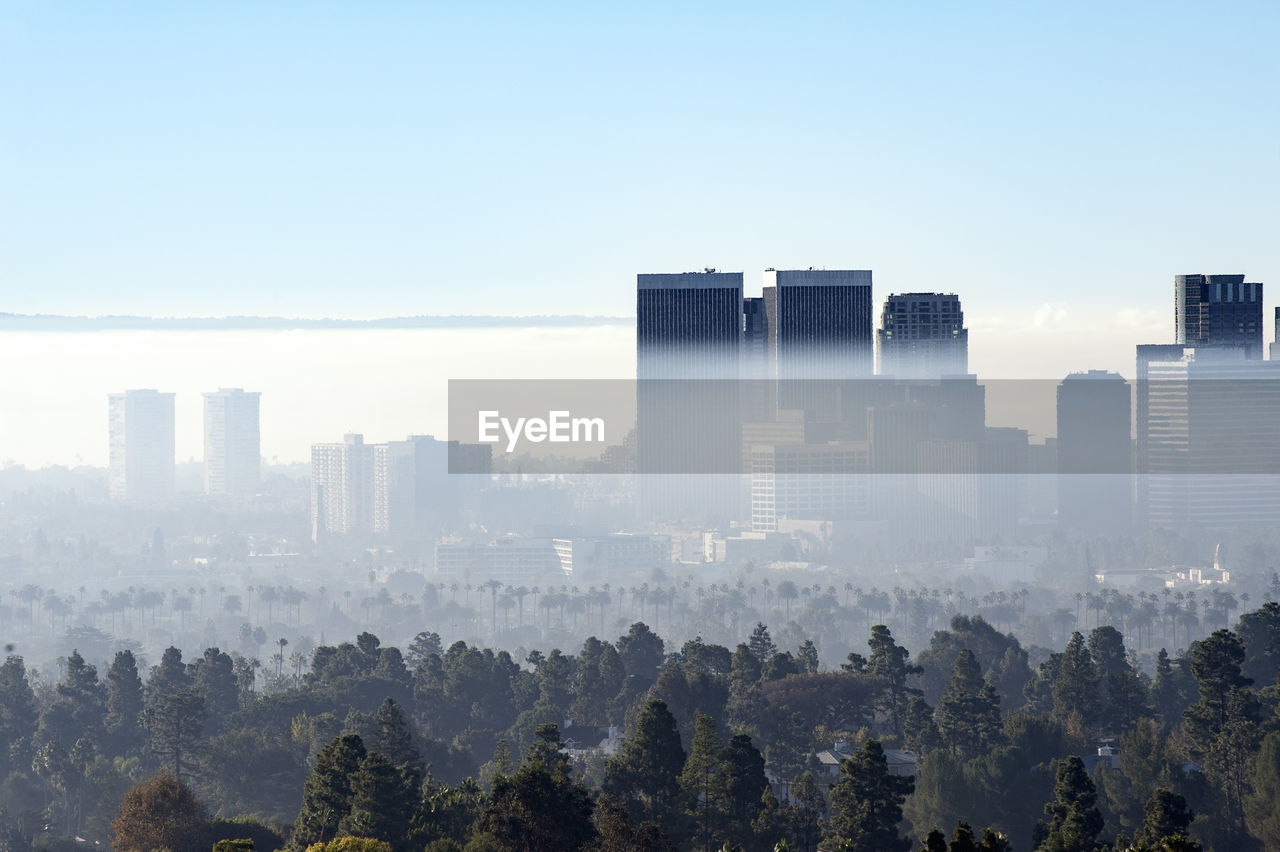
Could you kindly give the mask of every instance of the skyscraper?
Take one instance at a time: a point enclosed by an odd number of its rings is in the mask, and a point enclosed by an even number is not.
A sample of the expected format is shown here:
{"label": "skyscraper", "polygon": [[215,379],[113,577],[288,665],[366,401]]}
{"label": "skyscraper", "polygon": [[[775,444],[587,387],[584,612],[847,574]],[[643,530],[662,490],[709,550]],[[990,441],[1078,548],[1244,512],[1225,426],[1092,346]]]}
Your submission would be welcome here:
{"label": "skyscraper", "polygon": [[906,293],[889,295],[883,305],[877,337],[879,360],[878,374],[902,379],[935,379],[947,376],[968,374],[967,331],[959,298],[953,294],[927,293]]}
{"label": "skyscraper", "polygon": [[743,319],[743,275],[708,269],[702,272],[637,275],[637,371],[639,379],[738,379],[738,361]]}
{"label": "skyscraper", "polygon": [[255,493],[260,483],[260,462],[259,393],[232,388],[204,394],[204,481],[206,494],[224,496],[243,496]]}
{"label": "skyscraper", "polygon": [[873,366],[872,307],[872,272],[868,270],[769,270],[764,273],[764,289],[771,351],[775,356],[780,381],[797,380],[858,378],[871,375]]}
{"label": "skyscraper", "polygon": [[372,532],[373,523],[374,461],[373,446],[365,444],[361,434],[346,434],[343,442],[313,444],[311,469],[313,538],[318,541],[331,534],[346,535]]}
{"label": "skyscraper", "polygon": [[740,349],[743,332],[743,275],[707,269],[703,272],[637,275],[637,470],[640,474],[641,513],[653,520],[695,517],[727,519],[737,514],[737,476],[726,476],[741,470],[741,436],[739,399]]}
{"label": "skyscraper", "polygon": [[1192,523],[1211,528],[1277,524],[1280,520],[1280,477],[1276,473],[1280,454],[1280,434],[1273,425],[1280,420],[1280,363],[1249,358],[1246,346],[1184,347],[1179,354],[1146,362],[1145,439],[1139,445],[1139,470],[1148,475],[1140,479],[1140,510],[1147,525],[1175,529]]}
{"label": "skyscraper", "polygon": [[1263,284],[1246,282],[1243,274],[1175,275],[1175,303],[1176,343],[1193,347],[1208,345],[1244,345],[1249,359],[1263,358]]}
{"label": "skyscraper", "polygon": [[175,436],[174,393],[159,393],[153,389],[139,389],[108,395],[109,433],[109,494],[114,499],[137,503],[154,503],[172,498],[175,490]]}
{"label": "skyscraper", "polygon": [[1066,377],[1057,387],[1058,518],[1062,526],[1094,532],[1120,533],[1128,529],[1131,511],[1131,389],[1120,374],[1092,369],[1086,373],[1074,373]]}

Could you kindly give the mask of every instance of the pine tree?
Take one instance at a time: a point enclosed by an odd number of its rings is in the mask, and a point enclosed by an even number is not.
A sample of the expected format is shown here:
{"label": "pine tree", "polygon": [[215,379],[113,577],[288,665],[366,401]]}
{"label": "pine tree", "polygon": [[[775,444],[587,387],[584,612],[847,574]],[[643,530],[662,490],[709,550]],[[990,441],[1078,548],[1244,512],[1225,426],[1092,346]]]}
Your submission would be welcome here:
{"label": "pine tree", "polygon": [[888,627],[884,625],[874,625],[868,642],[870,654],[867,660],[867,671],[881,679],[884,684],[884,691],[879,702],[880,709],[888,713],[893,731],[899,735],[903,733],[908,704],[912,697],[921,695],[921,691],[908,686],[908,678],[922,671],[921,667],[909,663],[909,651],[895,642]]}
{"label": "pine tree", "polygon": [[371,750],[385,757],[393,767],[408,767],[418,771],[421,764],[421,758],[408,723],[400,706],[393,698],[387,696],[382,703],[375,717],[377,727],[373,745]]}
{"label": "pine tree", "polygon": [[336,836],[339,825],[351,810],[352,780],[366,756],[366,750],[359,736],[345,733],[333,740],[320,751],[313,768],[304,785],[302,806],[295,821],[290,843],[291,849],[300,851],[315,843],[323,843]]}
{"label": "pine tree", "polygon": [[718,737],[715,720],[708,715],[698,714],[695,719],[694,732],[689,752],[679,779],[686,803],[686,818],[694,828],[693,835],[696,846],[706,852],[721,842],[724,836],[723,825],[728,807],[726,799],[727,785],[722,759],[722,745]]}
{"label": "pine tree", "polygon": [[181,782],[184,768],[189,768],[194,761],[202,740],[202,733],[206,716],[202,696],[193,688],[187,688],[176,692],[157,695],[145,708],[142,719],[149,736],[148,745],[152,752],[169,767],[175,777]]}
{"label": "pine tree", "polygon": [[593,805],[590,793],[581,782],[569,778],[567,761],[559,761],[550,770],[536,754],[531,757],[514,776],[496,775],[488,804],[479,823],[480,829],[490,833],[507,848],[541,852],[574,852],[588,847],[595,840],[595,827],[592,821]]}
{"label": "pine tree", "polygon": [[7,766],[11,753],[20,742],[29,742],[35,733],[37,717],[34,692],[28,680],[23,657],[10,654],[0,666],[0,768]]}
{"label": "pine tree", "polygon": [[122,650],[116,654],[107,675],[107,689],[105,729],[108,736],[104,744],[108,753],[114,756],[127,754],[141,746],[145,735],[141,723],[143,708],[143,686],[138,671],[135,657],[130,650]]}
{"label": "pine tree", "polygon": [[1251,784],[1252,792],[1244,804],[1249,832],[1262,843],[1266,849],[1280,849],[1280,804],[1280,732],[1273,732],[1268,734],[1262,742],[1252,767]]}
{"label": "pine tree", "polygon": [[182,653],[177,647],[169,646],[163,653],[161,662],[152,668],[146,686],[145,697],[148,704],[161,695],[170,694],[192,686],[191,677],[182,661]]}
{"label": "pine tree", "polygon": [[1185,798],[1165,787],[1154,789],[1144,808],[1144,820],[1141,828],[1134,838],[1135,842],[1145,842],[1154,846],[1167,840],[1179,837],[1185,839],[1189,834],[1189,827],[1194,818],[1194,813],[1189,809]]}
{"label": "pine tree", "polygon": [[208,726],[211,733],[221,732],[229,719],[239,708],[239,688],[232,658],[215,647],[210,647],[192,666],[192,685],[201,694],[208,717]]}
{"label": "pine tree", "polygon": [[1104,820],[1096,805],[1096,789],[1079,757],[1073,755],[1059,763],[1055,775],[1054,798],[1044,806],[1044,812],[1049,819],[1037,823],[1035,835],[1035,852],[1093,852],[1097,838],[1104,826]]}
{"label": "pine tree", "polygon": [[767,798],[773,799],[765,772],[765,760],[753,744],[751,738],[744,734],[737,734],[730,738],[723,751],[723,764],[727,783],[728,833],[730,841],[743,846],[750,844],[754,836],[753,825]]}
{"label": "pine tree", "polygon": [[686,760],[676,722],[663,701],[655,699],[649,701],[638,716],[633,731],[606,764],[604,790],[627,803],[636,822],[651,820],[663,826],[672,825],[678,813],[680,792],[679,777]]}
{"label": "pine tree", "polygon": [[902,821],[902,806],[905,799],[915,788],[912,778],[891,775],[879,740],[866,740],[860,752],[842,762],[840,778],[830,794],[831,815],[825,826],[824,841],[847,852],[906,852],[914,844],[898,835],[897,825]]}
{"label": "pine tree", "polygon": [[952,678],[942,696],[933,718],[942,742],[955,756],[966,759],[978,756],[999,741],[1001,728],[999,697],[991,686],[985,683],[975,656],[967,649],[961,651],[955,661]]}
{"label": "pine tree", "polygon": [[747,644],[748,648],[761,667],[776,653],[776,647],[766,626],[762,623],[757,623]]}
{"label": "pine tree", "polygon": [[1147,690],[1138,674],[1132,667],[1127,658],[1122,636],[1113,626],[1106,625],[1093,629],[1089,641],[1089,650],[1099,678],[1100,703],[1102,708],[1100,718],[1105,719],[1109,730],[1120,732],[1127,730],[1140,718],[1152,713],[1147,704]]}
{"label": "pine tree", "polygon": [[1094,719],[1098,705],[1098,675],[1082,634],[1077,631],[1072,636],[1060,658],[1056,675],[1052,683],[1052,700],[1054,716],[1065,723],[1076,716],[1088,723]]}
{"label": "pine tree", "polygon": [[357,770],[350,780],[350,811],[338,822],[339,835],[375,838],[386,841],[397,849],[405,846],[409,825],[413,812],[416,775],[403,773],[379,752],[369,752],[360,762]]}

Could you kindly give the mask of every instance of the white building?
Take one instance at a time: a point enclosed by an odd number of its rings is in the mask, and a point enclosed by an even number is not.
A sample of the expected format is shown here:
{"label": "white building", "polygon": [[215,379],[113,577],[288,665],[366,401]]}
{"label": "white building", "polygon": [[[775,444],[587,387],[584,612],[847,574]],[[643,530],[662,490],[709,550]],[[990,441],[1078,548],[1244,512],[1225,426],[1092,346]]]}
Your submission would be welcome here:
{"label": "white building", "polygon": [[137,503],[153,503],[171,499],[175,490],[175,422],[173,393],[161,393],[153,389],[139,389],[108,395],[109,435],[109,494],[114,499]]}
{"label": "white building", "polygon": [[372,446],[364,444],[362,434],[346,434],[342,443],[312,444],[312,522],[313,538],[317,541],[327,535],[345,535],[371,532],[373,520],[374,455]]}
{"label": "white building", "polygon": [[222,496],[243,496],[255,494],[260,484],[260,463],[259,393],[232,388],[204,394],[204,485],[206,494]]}

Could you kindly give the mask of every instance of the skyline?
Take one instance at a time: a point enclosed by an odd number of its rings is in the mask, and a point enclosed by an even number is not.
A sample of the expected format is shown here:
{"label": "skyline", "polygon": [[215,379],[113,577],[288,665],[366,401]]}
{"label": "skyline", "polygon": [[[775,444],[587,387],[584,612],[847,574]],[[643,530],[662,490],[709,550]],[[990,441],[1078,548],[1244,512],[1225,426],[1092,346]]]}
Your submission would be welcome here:
{"label": "skyline", "polygon": [[[614,324],[559,327],[530,324],[516,329],[475,327],[386,329],[339,328],[207,331],[160,328],[142,332],[98,331],[29,331],[0,335],[0,355],[26,356],[35,369],[10,377],[11,412],[40,411],[41,418],[8,417],[0,421],[0,465],[14,463],[36,468],[52,465],[105,465],[105,445],[98,430],[101,394],[148,387],[177,393],[177,459],[195,461],[201,459],[200,399],[214,387],[242,386],[263,393],[265,407],[262,456],[271,463],[303,463],[310,443],[347,432],[366,433],[372,441],[400,440],[411,434],[445,434],[446,380],[453,378],[621,378],[635,375],[635,328]],[[1104,325],[1106,344],[1082,353],[1077,330],[1064,310],[1045,306],[1020,318],[1039,341],[1013,365],[1002,356],[1000,334],[1029,332],[990,323],[966,310],[966,326],[977,333],[970,339],[970,367],[983,381],[1032,378],[1058,381],[1071,373],[1104,368],[1134,378],[1134,344],[1173,340],[1173,322],[1152,317],[1150,324]],[[465,368],[439,364],[436,351],[450,351]],[[98,356],[84,361],[79,351],[86,343]],[[73,364],[79,375],[72,385],[62,385]],[[356,331],[363,331],[361,347],[346,343]],[[212,363],[206,356],[211,346],[219,350],[220,360]],[[876,317],[887,293],[872,299]],[[584,362],[579,353],[585,345],[596,357]],[[324,404],[334,398],[346,399],[348,406]],[[414,376],[406,385],[399,376]]]}

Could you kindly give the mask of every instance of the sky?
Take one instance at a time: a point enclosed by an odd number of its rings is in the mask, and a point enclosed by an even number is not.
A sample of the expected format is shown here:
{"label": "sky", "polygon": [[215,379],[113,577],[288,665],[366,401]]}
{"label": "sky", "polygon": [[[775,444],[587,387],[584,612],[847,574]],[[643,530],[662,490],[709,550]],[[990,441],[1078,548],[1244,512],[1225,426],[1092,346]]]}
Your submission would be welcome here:
{"label": "sky", "polygon": [[1172,339],[1172,276],[1188,272],[1243,272],[1280,295],[1280,110],[1280,7],[1273,3],[537,3],[52,3],[9,0],[0,14],[0,311],[74,314],[376,316],[428,314],[632,314],[637,271],[744,270],[751,295],[765,267],[871,268],[878,292],[936,290],[960,293],[972,333],[1002,347],[992,358],[1021,358],[1050,332],[1079,346]]}

